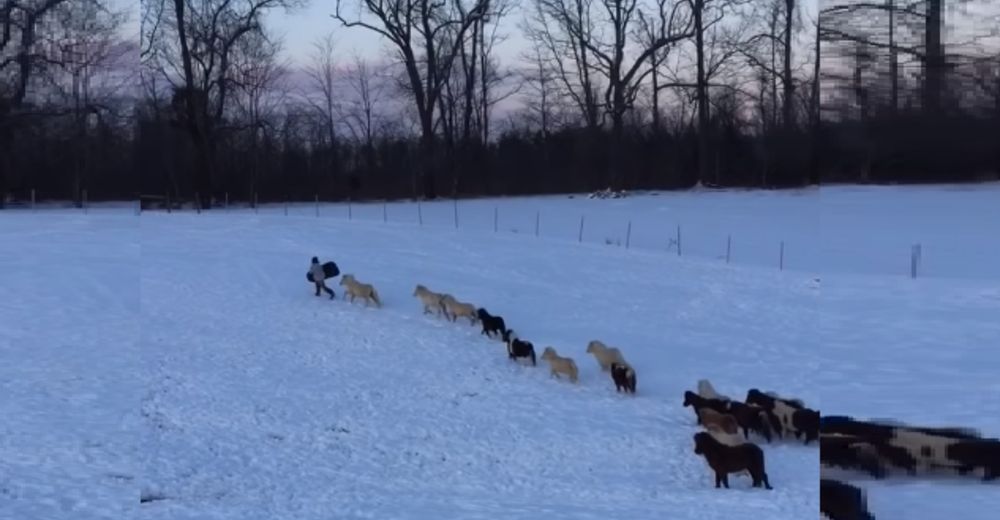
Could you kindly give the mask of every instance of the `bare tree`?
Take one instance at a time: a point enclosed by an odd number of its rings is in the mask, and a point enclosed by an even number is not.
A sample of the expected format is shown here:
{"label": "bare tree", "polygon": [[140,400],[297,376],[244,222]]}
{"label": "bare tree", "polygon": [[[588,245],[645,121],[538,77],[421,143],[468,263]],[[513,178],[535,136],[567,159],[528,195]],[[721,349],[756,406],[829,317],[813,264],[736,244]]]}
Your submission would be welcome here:
{"label": "bare tree", "polygon": [[320,145],[323,149],[322,167],[327,176],[335,175],[338,163],[338,142],[337,129],[342,97],[340,65],[337,60],[336,42],[331,32],[313,42],[313,51],[305,71],[308,78],[305,99],[321,122],[324,130]]}
{"label": "bare tree", "polygon": [[530,53],[526,53],[523,59],[529,63],[522,73],[528,91],[524,101],[530,123],[537,124],[544,143],[548,137],[554,123],[554,114],[558,96],[555,84],[556,74],[547,65],[547,60],[539,47],[533,47]]}
{"label": "bare tree", "polygon": [[[709,88],[713,86],[712,77],[721,72],[736,50],[732,43],[734,38],[722,24],[730,14],[734,14],[744,0],[685,0],[691,12],[693,23],[695,62],[695,80],[692,86],[684,82],[665,85],[665,88],[694,86],[698,132],[698,181],[703,182],[708,180],[712,168],[709,159],[711,155],[711,102]],[[731,85],[721,85],[725,88],[731,88]],[[720,44],[722,48],[718,49],[716,43]],[[739,34],[740,30],[736,29],[735,34]]]}
{"label": "bare tree", "polygon": [[257,31],[241,39],[234,50],[232,80],[235,91],[233,96],[236,112],[235,117],[241,120],[249,136],[250,159],[249,163],[248,193],[252,205],[256,203],[252,195],[258,192],[262,164],[261,149],[262,143],[267,141],[273,127],[272,122],[278,118],[280,107],[288,102],[284,94],[286,89],[282,88],[288,67],[278,62],[280,45],[270,41]]}
{"label": "bare tree", "polygon": [[409,87],[418,115],[421,134],[422,181],[424,197],[436,198],[436,191],[433,179],[435,147],[435,113],[444,88],[451,75],[452,68],[467,31],[487,12],[490,0],[474,0],[468,6],[461,0],[439,1],[431,0],[358,0],[359,10],[356,16],[344,15],[342,3],[338,0],[334,17],[346,27],[360,27],[385,37],[392,43],[405,69]]}
{"label": "bare tree", "polygon": [[385,99],[386,88],[387,84],[379,69],[360,56],[355,56],[352,64],[346,74],[352,96],[343,108],[346,124],[356,140],[362,144],[366,167],[369,173],[374,172],[376,167],[375,144],[375,138],[383,123],[383,113],[377,108]]}
{"label": "bare tree", "polygon": [[501,70],[500,65],[495,56],[495,50],[499,44],[506,40],[506,35],[500,32],[501,23],[515,6],[510,0],[492,0],[488,11],[478,24],[479,28],[474,34],[472,45],[476,50],[475,54],[478,58],[478,63],[473,64],[473,59],[469,59],[469,68],[462,67],[467,72],[465,88],[465,101],[469,118],[469,127],[468,138],[472,139],[474,133],[476,138],[481,144],[489,141],[492,109],[496,104],[514,95],[520,88],[519,84],[509,84],[517,76],[509,71]]}
{"label": "bare tree", "polygon": [[[621,189],[624,179],[621,164],[622,135],[626,112],[632,109],[641,85],[652,72],[649,60],[661,49],[692,37],[689,17],[681,9],[685,2],[657,2],[652,5],[635,0],[601,0],[600,11],[593,3],[582,0],[569,3],[565,0],[535,0],[540,14],[537,18],[544,20],[558,31],[554,37],[552,30],[541,31],[543,37],[562,42],[576,42],[593,60],[582,60],[605,80],[604,110],[610,117],[612,125],[612,153],[610,185]],[[646,39],[635,38],[636,30],[633,24],[640,21],[652,38]]]}
{"label": "bare tree", "polygon": [[[837,43],[854,43],[866,45],[875,49],[888,50],[890,60],[891,106],[897,109],[899,86],[898,57],[902,55],[917,60],[923,69],[923,82],[921,92],[922,107],[925,114],[931,115],[941,111],[944,87],[947,81],[946,73],[954,67],[955,56],[947,56],[942,36],[944,25],[944,0],[885,0],[881,1],[842,1],[819,10],[823,22],[820,36],[823,41]],[[865,30],[867,20],[878,13],[886,16],[887,41]],[[902,44],[895,31],[898,25],[909,26],[912,31],[921,33],[921,45]],[[970,4],[970,0],[953,0],[954,5]]]}
{"label": "bare tree", "polygon": [[45,53],[52,47],[37,45],[50,36],[49,31],[43,28],[39,31],[39,24],[47,17],[56,12],[59,7],[69,3],[69,0],[5,0],[0,9],[0,24],[2,31],[0,38],[0,73],[5,81],[2,90],[5,103],[13,108],[20,107],[24,101],[32,73],[52,62],[58,63],[58,57]]}
{"label": "bare tree", "polygon": [[[760,32],[751,37],[741,53],[751,64],[768,74],[771,81],[770,91],[771,95],[771,126],[777,127],[776,120],[779,106],[781,106],[781,121],[780,126],[786,130],[791,130],[795,123],[794,116],[796,79],[793,72],[792,64],[797,12],[795,0],[765,0],[762,6],[764,25],[768,32]],[[762,42],[767,50],[768,58],[761,58]],[[782,89],[781,102],[778,101],[778,86],[779,81]],[[778,65],[780,55],[781,66]]]}
{"label": "bare tree", "polygon": [[15,123],[13,119],[24,107],[29,85],[33,74],[46,66],[52,57],[44,54],[38,44],[47,33],[43,30],[39,31],[39,24],[54,12],[57,8],[70,0],[4,0],[0,7],[0,78],[0,208],[4,207],[7,188],[7,178],[11,160],[9,153]]}
{"label": "bare tree", "polygon": [[44,76],[51,88],[72,113],[73,127],[73,178],[72,197],[78,207],[83,204],[83,193],[88,182],[91,129],[107,123],[106,119],[124,111],[126,107],[118,106],[114,101],[128,95],[128,89],[135,79],[133,68],[135,64],[128,56],[132,48],[123,42],[119,32],[126,19],[125,13],[95,2],[63,3],[53,13],[60,28],[58,36],[48,38],[58,50],[58,61],[49,58],[50,67]]}
{"label": "bare tree", "polygon": [[[590,14],[593,0],[536,0],[521,29],[538,52],[538,58],[544,57],[547,67],[554,70],[564,95],[568,96],[577,107],[586,127],[593,132],[600,127],[602,120],[598,91],[600,87],[594,68],[592,52],[586,42],[592,39],[595,29]],[[575,36],[565,29],[569,26],[574,27]]]}
{"label": "bare tree", "polygon": [[[661,116],[660,97],[662,89],[660,88],[663,72],[661,68],[665,61],[672,45],[667,45],[655,51],[649,55],[649,73],[651,80],[650,90],[651,96],[651,121],[654,134],[659,134],[661,130]],[[643,16],[640,20],[640,30],[638,36],[644,48],[654,45],[658,39],[660,30],[655,21]],[[664,13],[667,0],[656,0],[658,7],[657,12]]]}
{"label": "bare tree", "polygon": [[330,150],[334,149],[336,142],[336,117],[339,110],[338,101],[341,97],[339,89],[338,66],[336,59],[336,44],[332,33],[323,36],[313,43],[313,53],[310,57],[310,61],[305,70],[309,79],[308,92],[305,98],[321,117],[324,122],[326,131],[325,144]]}
{"label": "bare tree", "polygon": [[[291,8],[299,4],[297,0],[173,0],[173,19],[147,23],[147,27],[158,32],[158,40],[152,44],[160,47],[157,53],[161,62],[161,72],[174,86],[173,104],[180,121],[190,136],[196,152],[195,185],[201,199],[196,202],[203,208],[208,209],[212,198],[216,140],[226,111],[230,104],[233,66],[233,55],[242,39],[252,34],[264,34],[263,17],[269,11],[276,8]],[[179,58],[180,66],[175,62]]]}

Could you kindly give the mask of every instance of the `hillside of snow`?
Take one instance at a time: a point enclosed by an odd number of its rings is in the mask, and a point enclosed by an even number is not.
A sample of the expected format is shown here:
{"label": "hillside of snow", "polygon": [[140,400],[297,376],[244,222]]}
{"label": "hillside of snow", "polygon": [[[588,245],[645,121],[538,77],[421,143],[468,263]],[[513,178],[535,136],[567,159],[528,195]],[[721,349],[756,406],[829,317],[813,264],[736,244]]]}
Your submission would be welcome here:
{"label": "hillside of snow", "polygon": [[[684,392],[706,377],[722,392],[741,399],[750,386],[796,396],[825,413],[888,418],[924,425],[962,425],[1000,436],[1000,353],[1000,285],[990,251],[998,232],[979,191],[949,202],[967,212],[949,217],[967,231],[951,234],[927,206],[911,206],[913,227],[899,214],[907,205],[891,197],[883,204],[866,189],[842,188],[836,206],[805,193],[689,193],[604,201],[559,198],[461,202],[457,231],[452,203],[352,206],[351,221],[333,213],[344,206],[301,207],[229,211],[133,214],[129,209],[0,213],[0,281],[0,414],[0,518],[302,519],[337,518],[728,518],[751,515],[775,520],[814,518],[818,509],[818,448],[785,441],[763,446],[773,491],[751,489],[748,477],[732,476],[730,490],[717,490],[707,464],[693,453],[694,413],[681,406]],[[810,269],[795,267],[790,238],[785,272],[735,253],[730,265],[699,251],[691,223],[724,221],[740,225],[756,244],[792,235],[832,249],[854,242],[880,246],[922,240],[929,277],[906,278],[908,246],[903,248],[901,272],[881,273],[871,265],[895,265],[895,253],[878,256],[885,264],[837,263],[812,249]],[[995,514],[997,486],[969,480],[862,482],[877,518],[986,520]],[[484,338],[476,327],[423,315],[412,291],[417,282],[486,307],[540,350],[549,344],[581,366],[580,384],[551,379],[545,361],[535,368],[509,362],[502,343]],[[381,309],[314,297],[304,275],[313,254],[376,286],[386,305]],[[638,396],[621,396],[584,349],[591,338],[619,347],[638,372]],[[653,199],[686,208],[682,256],[642,240],[642,229],[671,231],[673,226],[655,218]],[[576,210],[586,206],[590,223],[633,220],[631,249],[606,244],[598,227],[578,244]],[[873,221],[846,234],[817,234],[830,225],[816,215],[815,207],[835,207]],[[545,227],[534,237],[535,206],[562,216],[569,237]],[[495,206],[501,232],[505,215],[518,215],[517,232],[492,233]],[[902,199],[938,200],[930,188],[898,190]],[[947,258],[926,244],[951,244]],[[405,221],[404,210],[425,222]]]}
{"label": "hillside of snow", "polygon": [[[798,518],[817,509],[817,448],[790,443],[765,447],[773,491],[751,490],[747,479],[734,477],[730,492],[715,490],[705,462],[693,453],[694,414],[681,406],[684,391],[706,376],[722,391],[738,394],[753,386],[779,389],[816,403],[820,395],[808,384],[818,368],[804,349],[817,290],[807,279],[778,283],[775,272],[758,281],[718,266],[664,260],[662,255],[596,246],[525,241],[517,236],[484,236],[372,223],[325,222],[321,228],[315,219],[230,219],[224,215],[142,216],[145,241],[142,291],[143,343],[149,350],[149,387],[142,400],[149,440],[143,459],[147,492],[165,497],[142,507],[154,518],[193,518],[210,513],[242,518],[315,517],[334,510],[348,517],[595,518],[622,515],[638,518],[699,514],[701,518],[727,518],[751,507],[769,518]],[[507,360],[503,344],[482,337],[478,328],[424,316],[411,292],[418,282],[501,314],[522,337],[576,358],[582,372],[578,386],[549,378],[547,367],[520,367]],[[386,307],[377,309],[314,297],[303,275],[312,255],[336,259],[342,270],[378,287]],[[619,396],[584,349],[596,337],[621,348],[638,371],[638,397]]]}
{"label": "hillside of snow", "polygon": [[[713,190],[646,193],[622,199],[593,200],[584,195],[576,195],[424,202],[419,204],[403,202],[349,204],[300,204],[263,206],[258,215],[314,217],[409,224],[440,229],[451,228],[470,233],[511,233],[547,239],[626,247],[677,255],[679,227],[681,255],[724,263],[728,246],[730,263],[777,270],[782,262],[784,269],[813,273],[910,276],[911,247],[917,243],[923,248],[919,276],[1000,281],[1000,233],[996,233],[1000,214],[1000,183],[969,185],[895,186],[828,186],[795,190]],[[254,213],[248,209],[230,209],[235,213]]]}

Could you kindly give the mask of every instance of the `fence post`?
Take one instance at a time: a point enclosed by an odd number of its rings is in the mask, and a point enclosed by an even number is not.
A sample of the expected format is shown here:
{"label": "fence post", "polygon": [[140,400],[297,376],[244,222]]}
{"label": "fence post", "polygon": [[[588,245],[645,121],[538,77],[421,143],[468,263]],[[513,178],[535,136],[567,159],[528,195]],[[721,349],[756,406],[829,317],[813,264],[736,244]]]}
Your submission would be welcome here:
{"label": "fence post", "polygon": [[540,214],[540,210],[536,210],[535,232],[535,236],[538,237],[539,235],[539,230]]}
{"label": "fence post", "polygon": [[682,256],[681,241],[682,237],[681,232],[681,226],[677,224],[676,232],[677,254],[679,257]]}
{"label": "fence post", "polygon": [[628,223],[626,241],[626,246],[625,244],[626,249],[629,249],[630,245],[630,238],[632,225],[631,220]]}
{"label": "fence post", "polygon": [[730,263],[731,251],[731,235],[727,235],[726,257],[726,264]]}
{"label": "fence post", "polygon": [[457,230],[459,226],[458,219],[458,211],[457,198],[453,199],[454,217],[454,221],[455,227]]}
{"label": "fence post", "polygon": [[780,241],[779,262],[779,270],[783,270],[784,249],[785,249],[784,245],[784,241]]}
{"label": "fence post", "polygon": [[353,220],[353,215],[352,202],[350,198],[348,200],[348,216],[349,220]]}
{"label": "fence post", "polygon": [[387,202],[384,202],[383,205],[383,219],[384,223],[387,223]]}
{"label": "fence post", "polygon": [[287,194],[284,198],[284,209],[283,207],[284,212],[284,216],[288,217],[288,199]]}
{"label": "fence post", "polygon": [[136,202],[135,214],[138,216],[141,214],[141,196]]}
{"label": "fence post", "polygon": [[494,211],[494,233],[498,233],[498,208],[499,207],[495,206]]}
{"label": "fence post", "polygon": [[86,214],[88,213],[88,203],[87,190],[85,189],[83,190],[82,191],[82,204],[85,215]]}
{"label": "fence post", "polygon": [[921,244],[915,244],[911,246],[911,278],[917,278],[919,267],[920,262],[922,254],[922,248]]}
{"label": "fence post", "polygon": [[420,200],[419,197],[417,201],[418,211],[418,221],[420,226],[424,225],[423,224],[422,213],[422,205]]}
{"label": "fence post", "polygon": [[201,208],[200,192],[196,192],[195,201],[196,214],[200,214]]}
{"label": "fence post", "polygon": [[584,228],[585,216],[581,215],[579,233],[578,238],[578,242],[582,243],[582,240]]}
{"label": "fence post", "polygon": [[31,208],[33,212],[35,210],[36,202],[36,195],[35,190],[33,187],[31,190]]}

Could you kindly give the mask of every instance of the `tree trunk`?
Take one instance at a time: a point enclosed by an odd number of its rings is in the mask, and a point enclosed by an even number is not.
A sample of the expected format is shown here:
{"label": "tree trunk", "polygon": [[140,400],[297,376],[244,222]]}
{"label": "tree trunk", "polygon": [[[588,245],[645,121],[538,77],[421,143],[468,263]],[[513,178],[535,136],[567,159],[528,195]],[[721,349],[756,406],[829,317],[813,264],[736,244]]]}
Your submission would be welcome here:
{"label": "tree trunk", "polygon": [[433,200],[437,198],[434,179],[435,147],[435,138],[433,128],[433,113],[425,113],[421,115],[422,123],[422,130],[420,150],[420,154],[421,166],[419,175],[420,185],[423,195],[428,200]]}
{"label": "tree trunk", "polygon": [[924,89],[924,113],[930,115],[937,115],[941,108],[941,97],[943,85],[944,66],[943,51],[941,36],[942,26],[942,10],[944,0],[928,0],[927,15],[925,21],[925,39],[926,55],[924,65],[925,80]]}
{"label": "tree trunk", "polygon": [[485,36],[485,21],[483,21],[484,26],[479,34],[480,44],[480,58],[481,62],[480,67],[480,109],[481,113],[480,124],[480,128],[482,136],[480,141],[484,147],[489,143],[490,129],[489,98],[489,57],[487,50]]}
{"label": "tree trunk", "polygon": [[652,69],[651,75],[652,89],[652,130],[654,136],[659,136],[660,130],[659,88],[658,65],[658,58],[655,52],[650,58]]}
{"label": "tree trunk", "polygon": [[696,43],[697,78],[696,85],[698,120],[698,182],[702,182],[708,178],[710,171],[709,158],[709,140],[710,136],[708,96],[705,69],[704,28],[702,19],[704,4],[704,0],[694,0],[694,7],[693,12]]}
{"label": "tree trunk", "polygon": [[898,55],[895,46],[895,15],[894,0],[887,0],[889,11],[889,18],[890,74],[890,86],[891,90],[890,113],[894,116],[898,109]]}
{"label": "tree trunk", "polygon": [[7,108],[1,98],[0,101],[0,210],[5,209],[7,194],[7,178],[10,167],[10,157],[12,144],[12,132],[9,128],[10,122],[5,120],[8,115]]}
{"label": "tree trunk", "polygon": [[821,100],[819,91],[820,83],[821,59],[821,21],[819,13],[817,19],[815,46],[815,58],[813,74],[813,82],[811,114],[811,127],[812,135],[810,179],[812,185],[817,185],[820,183],[820,151],[821,109],[820,104]]}
{"label": "tree trunk", "polygon": [[478,21],[473,23],[472,29],[471,46],[471,55],[467,60],[464,43],[461,47],[461,58],[465,74],[464,85],[463,124],[462,140],[464,149],[471,137],[472,129],[472,118],[474,107],[473,101],[475,89],[477,81],[476,69],[478,64],[477,51],[479,39],[480,22]]}
{"label": "tree trunk", "polygon": [[[206,93],[199,91],[195,88],[192,61],[187,39],[184,13],[185,7],[185,0],[174,0],[175,10],[183,68],[185,77],[185,87],[184,100],[186,125],[196,150],[196,177],[195,182],[196,190],[204,200],[211,200],[211,149],[207,137],[207,131],[203,115],[207,113],[207,104]],[[201,205],[202,209],[209,208],[198,199],[197,204]]]}
{"label": "tree trunk", "polygon": [[784,95],[783,106],[783,127],[786,132],[790,132],[794,125],[794,79],[792,75],[792,29],[795,0],[785,0],[786,9],[785,16],[784,41],[783,86]]}
{"label": "tree trunk", "polygon": [[[771,98],[770,131],[772,132],[779,127],[778,120],[779,116],[778,87],[779,76],[773,72],[770,75],[770,92]],[[779,14],[776,9],[771,16],[771,25],[770,30],[772,38],[770,40],[770,65],[771,71],[777,71],[777,42],[775,38],[778,32],[777,27]]]}
{"label": "tree trunk", "polygon": [[[623,135],[624,125],[624,115],[622,110],[615,110],[612,116],[612,135],[610,165],[611,171],[610,188],[614,190],[621,190],[625,189],[624,143]],[[614,101],[617,105],[618,100]]]}
{"label": "tree trunk", "polygon": [[[594,89],[591,81],[590,72],[589,54],[586,37],[581,27],[577,43],[580,55],[580,62],[581,68],[580,75],[585,103],[585,114],[587,126],[595,134],[598,127],[598,112]],[[577,20],[581,21],[586,20],[585,4],[580,0],[576,1]]]}

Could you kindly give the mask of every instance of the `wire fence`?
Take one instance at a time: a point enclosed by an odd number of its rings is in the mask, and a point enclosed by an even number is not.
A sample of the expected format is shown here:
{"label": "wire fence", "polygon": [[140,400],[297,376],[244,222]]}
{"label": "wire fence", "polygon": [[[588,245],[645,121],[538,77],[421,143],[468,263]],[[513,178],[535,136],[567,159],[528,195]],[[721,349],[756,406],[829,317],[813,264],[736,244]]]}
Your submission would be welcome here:
{"label": "wire fence", "polygon": [[[714,238],[698,232],[690,240],[682,224],[665,225],[641,219],[603,214],[599,211],[574,213],[566,209],[550,209],[545,203],[518,198],[501,201],[494,199],[478,199],[439,201],[324,202],[316,195],[311,203],[289,202],[259,204],[255,195],[252,201],[233,201],[227,192],[210,212],[292,217],[336,218],[433,227],[446,227],[527,235],[541,238],[574,240],[579,243],[600,244],[627,249],[659,250],[671,255],[718,260],[723,262],[767,266],[783,271],[787,269],[811,271],[810,262],[798,260],[815,255],[816,251],[797,250],[792,242],[779,238],[770,240],[749,235],[740,240],[733,232],[716,233]],[[127,205],[135,216],[147,211],[167,213],[203,213],[197,198],[180,200],[165,196],[143,195]],[[923,243],[911,243],[905,254],[897,254],[898,267],[893,274],[916,278],[925,276]],[[51,208],[73,208],[86,214],[94,207],[84,189],[79,203],[38,201],[33,189],[27,201],[7,205],[7,209],[38,211]],[[107,203],[97,203],[98,207],[108,207]],[[114,207],[121,208],[124,203],[116,203]]]}
{"label": "wire fence", "polygon": [[[684,224],[665,225],[637,217],[574,210],[570,208],[552,208],[548,203],[530,198],[494,199],[454,199],[433,201],[325,202],[315,195],[311,203],[289,202],[258,204],[255,197],[251,202],[231,202],[227,194],[213,211],[301,217],[336,218],[433,227],[518,234],[551,239],[574,240],[579,243],[600,244],[627,249],[659,250],[669,255],[718,260],[725,263],[757,265],[783,270],[811,271],[810,259],[822,254],[805,245],[798,248],[791,242],[775,234],[765,237],[755,234],[738,237],[735,232],[709,234],[696,228],[694,234],[686,232]],[[886,274],[906,275],[912,278],[923,277],[923,244],[913,243],[890,256],[896,258],[895,267],[885,270]],[[199,211],[196,200],[180,201],[161,207],[159,211]],[[137,211],[147,211],[154,199],[137,205]],[[843,251],[841,255],[857,260],[858,251]]]}

